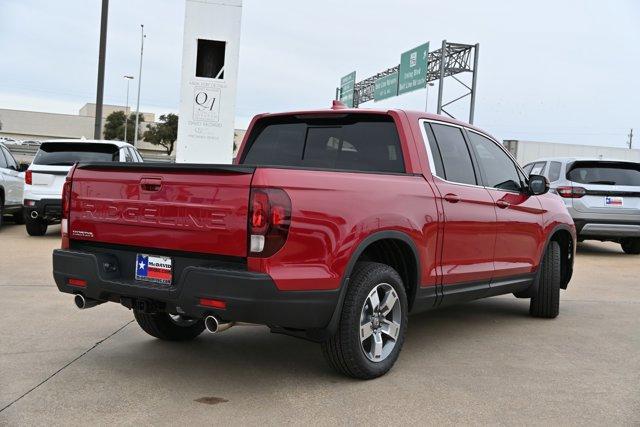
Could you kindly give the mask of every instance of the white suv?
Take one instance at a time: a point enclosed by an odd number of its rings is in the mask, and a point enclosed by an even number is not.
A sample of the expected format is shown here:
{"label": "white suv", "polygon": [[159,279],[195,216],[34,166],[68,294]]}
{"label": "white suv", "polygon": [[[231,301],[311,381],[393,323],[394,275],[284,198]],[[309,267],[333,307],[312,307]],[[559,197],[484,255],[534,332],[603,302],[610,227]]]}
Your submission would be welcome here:
{"label": "white suv", "polygon": [[2,142],[0,142],[0,225],[1,227],[4,215],[13,215],[14,222],[21,224],[23,219],[22,208],[22,201],[24,177],[24,167],[18,164],[15,159]]}
{"label": "white suv", "polygon": [[574,221],[579,241],[588,240],[612,241],[620,243],[624,253],[640,255],[640,163],[615,160],[568,158],[548,158],[537,160],[524,166],[524,170],[527,174],[542,175],[546,176],[550,182],[551,191],[561,196]]}
{"label": "white suv", "polygon": [[62,188],[68,172],[75,163],[82,162],[143,162],[142,158],[136,149],[130,144],[120,141],[74,140],[43,141],[25,175],[24,194],[24,207],[27,233],[32,236],[40,236],[46,233],[48,225],[60,222],[61,216],[61,202]]}

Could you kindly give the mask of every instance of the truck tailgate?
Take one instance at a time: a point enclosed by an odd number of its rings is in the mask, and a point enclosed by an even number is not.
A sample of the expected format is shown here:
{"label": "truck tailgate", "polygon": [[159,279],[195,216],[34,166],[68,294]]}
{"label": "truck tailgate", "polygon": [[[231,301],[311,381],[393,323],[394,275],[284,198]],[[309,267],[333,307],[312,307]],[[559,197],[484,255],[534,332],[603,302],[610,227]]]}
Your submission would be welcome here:
{"label": "truck tailgate", "polygon": [[247,256],[247,221],[251,179],[255,169],[241,166],[132,164],[110,164],[79,165],[73,174],[69,220],[70,239],[138,247],[142,251],[152,248],[241,257]]}

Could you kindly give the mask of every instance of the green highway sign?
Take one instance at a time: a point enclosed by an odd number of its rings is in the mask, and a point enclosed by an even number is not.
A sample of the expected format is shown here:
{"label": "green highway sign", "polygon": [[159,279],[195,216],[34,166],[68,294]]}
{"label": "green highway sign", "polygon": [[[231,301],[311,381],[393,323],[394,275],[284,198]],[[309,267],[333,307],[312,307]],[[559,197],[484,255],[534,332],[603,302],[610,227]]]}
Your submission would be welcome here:
{"label": "green highway sign", "polygon": [[393,73],[379,78],[375,81],[374,88],[374,101],[378,101],[398,95],[398,71]]}
{"label": "green highway sign", "polygon": [[424,44],[406,52],[401,55],[401,60],[399,69],[398,84],[398,94],[401,94],[426,87],[427,77],[428,56],[429,48],[429,42]]}
{"label": "green highway sign", "polygon": [[354,92],[355,86],[356,72],[355,71],[341,78],[340,85],[340,101],[344,103],[348,107],[354,107]]}

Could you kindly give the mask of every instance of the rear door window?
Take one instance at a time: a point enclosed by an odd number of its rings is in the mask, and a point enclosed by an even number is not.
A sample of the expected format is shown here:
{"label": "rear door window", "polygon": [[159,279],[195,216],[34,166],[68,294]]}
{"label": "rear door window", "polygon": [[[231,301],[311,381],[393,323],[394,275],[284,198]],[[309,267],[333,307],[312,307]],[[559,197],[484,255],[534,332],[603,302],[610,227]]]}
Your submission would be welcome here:
{"label": "rear door window", "polygon": [[536,175],[543,175],[545,169],[546,163],[547,162],[537,162],[535,163],[534,163],[532,168],[529,174]]}
{"label": "rear door window", "polygon": [[[477,156],[477,158],[483,177],[486,186],[498,189],[510,191],[521,191],[522,185],[520,175],[515,164],[505,151],[495,143],[489,139],[474,132],[470,131],[468,133],[471,144]],[[535,172],[535,165],[531,172]]]}
{"label": "rear door window", "polygon": [[84,143],[80,142],[70,143],[61,142],[42,143],[32,163],[37,165],[64,166],[71,166],[76,163],[81,162],[111,162],[119,160],[119,150],[116,145],[108,144]]}
{"label": "rear door window", "polygon": [[560,162],[554,161],[550,161],[549,164],[548,172],[547,176],[550,182],[554,182],[559,180],[560,179],[560,175],[562,163]]}
{"label": "rear door window", "polygon": [[477,182],[470,153],[461,129],[457,127],[432,123],[431,125],[440,154],[443,166],[444,179],[451,182],[476,185]]}
{"label": "rear door window", "polygon": [[589,161],[591,162],[578,161],[573,164],[567,173],[567,179],[574,182],[584,184],[612,185],[631,186],[640,186],[640,164],[634,163]]}
{"label": "rear door window", "polygon": [[429,151],[430,153],[430,158],[433,162],[433,166],[435,170],[435,175],[442,178],[446,179],[446,176],[444,172],[444,166],[441,155],[440,150],[437,143],[436,143],[434,134],[430,124],[427,122],[422,123],[426,132]]}
{"label": "rear door window", "polygon": [[16,170],[18,170],[18,165],[14,158],[8,150],[8,149],[4,147],[0,147],[1,151],[5,152],[4,153],[4,157],[6,158],[7,168],[12,168]]}
{"label": "rear door window", "polygon": [[124,161],[129,163],[134,162],[134,159],[128,147],[123,147],[122,149],[124,157]]}
{"label": "rear door window", "polygon": [[134,157],[137,161],[138,162],[143,162],[143,160],[141,156],[137,150],[136,149],[131,147],[130,149]]}
{"label": "rear door window", "polygon": [[263,123],[259,122],[248,142],[248,146],[241,161],[241,164],[304,167],[313,168],[373,172],[404,173],[405,169],[400,142],[396,127],[391,117],[384,115],[373,115],[355,114],[335,117],[315,118],[302,116],[296,117],[265,119]]}
{"label": "rear door window", "polygon": [[4,147],[0,147],[0,168],[7,168],[8,166],[7,160],[3,154],[4,150],[5,150]]}

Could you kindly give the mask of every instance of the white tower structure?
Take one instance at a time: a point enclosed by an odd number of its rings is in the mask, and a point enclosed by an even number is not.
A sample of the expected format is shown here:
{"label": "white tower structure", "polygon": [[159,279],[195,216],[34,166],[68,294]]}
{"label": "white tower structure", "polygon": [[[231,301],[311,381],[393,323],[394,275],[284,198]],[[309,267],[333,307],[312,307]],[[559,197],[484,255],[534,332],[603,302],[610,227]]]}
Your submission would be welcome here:
{"label": "white tower structure", "polygon": [[179,120],[176,161],[184,163],[211,163],[226,164],[231,163],[233,154],[234,127],[242,4],[242,0],[186,0]]}

